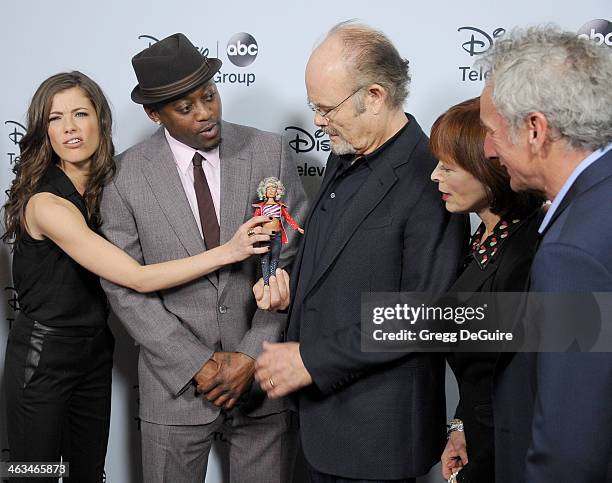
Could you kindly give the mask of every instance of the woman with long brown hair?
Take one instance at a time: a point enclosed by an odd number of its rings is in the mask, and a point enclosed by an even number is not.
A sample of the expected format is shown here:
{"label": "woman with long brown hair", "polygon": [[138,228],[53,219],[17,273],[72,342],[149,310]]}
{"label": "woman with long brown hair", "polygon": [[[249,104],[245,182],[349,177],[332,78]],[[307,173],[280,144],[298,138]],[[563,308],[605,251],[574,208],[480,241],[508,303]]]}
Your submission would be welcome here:
{"label": "woman with long brown hair", "polygon": [[114,341],[107,325],[108,305],[97,276],[142,292],[158,291],[188,282],[224,266],[267,251],[267,247],[255,248],[254,243],[268,241],[271,233],[259,226],[269,217],[256,217],[243,224],[228,243],[190,258],[143,266],[99,235],[100,217],[99,208],[102,189],[114,174],[111,110],[101,88],[87,76],[77,71],[54,75],[43,82],[35,93],[28,111],[27,130],[20,143],[21,156],[14,168],[15,174],[4,209],[5,232],[1,239],[14,245],[13,277],[20,304],[20,312],[9,333],[5,366],[10,457],[14,461],[70,462],[71,481],[98,483],[102,479],[109,427],[112,357]]}

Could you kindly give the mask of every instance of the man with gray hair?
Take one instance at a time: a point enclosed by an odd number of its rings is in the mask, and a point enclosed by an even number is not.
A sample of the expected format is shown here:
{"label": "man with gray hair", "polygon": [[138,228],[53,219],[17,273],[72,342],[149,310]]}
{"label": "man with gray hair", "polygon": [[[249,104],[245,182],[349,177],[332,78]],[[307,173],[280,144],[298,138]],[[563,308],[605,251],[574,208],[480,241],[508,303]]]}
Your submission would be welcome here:
{"label": "man with gray hair", "polygon": [[[510,174],[512,188],[516,190],[530,189],[545,193],[552,203],[540,227],[541,241],[531,269],[531,292],[612,292],[612,50],[552,27],[540,27],[515,31],[499,40],[484,60],[492,73],[481,95],[481,119],[487,130],[485,149],[487,156],[499,158]],[[501,359],[498,369],[495,396],[496,482],[546,483],[551,482],[591,483],[612,481],[612,366],[612,353],[580,353],[569,347],[567,352],[518,353]],[[554,336],[559,323],[545,311],[541,336],[544,342]],[[590,320],[577,320],[574,325],[582,327]]]}
{"label": "man with gray hair", "polygon": [[258,358],[256,378],[271,399],[298,391],[301,440],[311,482],[327,482],[365,480],[407,482],[425,473],[438,461],[445,439],[444,360],[441,354],[409,354],[398,352],[361,352],[361,294],[365,292],[445,291],[456,277],[466,226],[464,217],[448,214],[429,175],[437,163],[428,148],[428,140],[414,117],[402,110],[409,86],[408,64],[385,35],[361,24],[343,23],[335,26],[311,55],[306,70],[306,86],[316,125],[329,134],[333,153],[328,160],[325,178],[305,225],[305,237],[292,272],[292,300],[287,344],[264,344],[264,353]]}

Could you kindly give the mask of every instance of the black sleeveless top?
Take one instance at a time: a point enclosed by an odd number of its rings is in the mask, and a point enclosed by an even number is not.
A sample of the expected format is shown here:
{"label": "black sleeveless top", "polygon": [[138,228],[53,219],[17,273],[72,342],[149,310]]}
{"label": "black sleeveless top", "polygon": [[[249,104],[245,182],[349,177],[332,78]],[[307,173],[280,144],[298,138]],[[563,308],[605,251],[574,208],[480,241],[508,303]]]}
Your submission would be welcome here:
{"label": "black sleeveless top", "polygon": [[[24,315],[43,324],[54,327],[99,327],[105,325],[108,313],[108,303],[97,276],[79,265],[49,239],[36,240],[24,232],[16,244],[13,256],[13,278],[21,310]],[[84,200],[70,180],[60,168],[52,164],[43,177],[37,192],[50,192],[73,203],[87,220],[86,206]],[[97,232],[97,227],[88,221],[88,226]]]}

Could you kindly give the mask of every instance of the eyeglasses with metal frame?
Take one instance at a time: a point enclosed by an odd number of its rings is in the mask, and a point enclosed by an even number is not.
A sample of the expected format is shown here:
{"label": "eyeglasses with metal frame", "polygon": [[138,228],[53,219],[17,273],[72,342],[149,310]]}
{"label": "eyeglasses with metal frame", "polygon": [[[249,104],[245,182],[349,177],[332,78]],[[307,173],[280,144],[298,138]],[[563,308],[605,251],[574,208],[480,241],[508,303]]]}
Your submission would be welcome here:
{"label": "eyeglasses with metal frame", "polygon": [[329,115],[334,111],[341,107],[345,102],[356,94],[366,86],[361,86],[358,88],[341,101],[335,106],[331,108],[326,111],[321,110],[320,108],[311,102],[308,102],[308,107],[314,112],[318,114],[322,117],[328,121],[330,120]]}

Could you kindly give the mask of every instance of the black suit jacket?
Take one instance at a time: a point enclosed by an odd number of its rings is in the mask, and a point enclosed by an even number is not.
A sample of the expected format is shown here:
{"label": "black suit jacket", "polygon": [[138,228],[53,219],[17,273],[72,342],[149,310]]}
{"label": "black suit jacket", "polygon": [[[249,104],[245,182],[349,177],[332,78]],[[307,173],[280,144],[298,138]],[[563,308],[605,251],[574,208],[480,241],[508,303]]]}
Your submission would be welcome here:
{"label": "black suit jacket", "polygon": [[[315,266],[312,273],[300,272],[303,251],[298,253],[293,273],[293,293],[300,277],[306,277],[309,283],[300,299],[294,300],[290,312],[288,339],[300,341],[301,356],[315,383],[299,393],[299,412],[303,450],[309,463],[319,471],[350,478],[379,479],[399,479],[426,473],[438,460],[445,441],[444,361],[440,354],[367,353],[361,351],[360,326],[361,294],[365,292],[427,291],[444,292],[456,278],[461,252],[467,236],[466,217],[447,214],[435,185],[429,178],[436,163],[429,150],[428,139],[412,116],[408,116],[410,122],[395,142],[388,147],[390,153],[372,163],[372,171],[341,219],[337,220],[318,264],[304,263],[304,267]],[[339,158],[331,155],[319,196],[312,206],[314,210],[338,168]],[[307,238],[311,215],[304,224]]]}
{"label": "black suit jacket", "polygon": [[[496,482],[507,482],[546,483],[550,482],[595,483],[612,482],[612,434],[609,429],[612,424],[612,353],[544,352],[540,353],[519,353],[499,367],[495,392],[495,415],[502,439],[495,442],[501,447],[496,460]],[[563,200],[544,233],[531,270],[531,291],[573,293],[598,292],[612,292],[612,150],[581,173]],[[584,306],[581,319],[575,321],[579,334],[588,332],[590,325],[600,323],[597,317],[589,316]],[[549,310],[543,316],[542,340],[554,335],[559,319],[548,320]]]}

